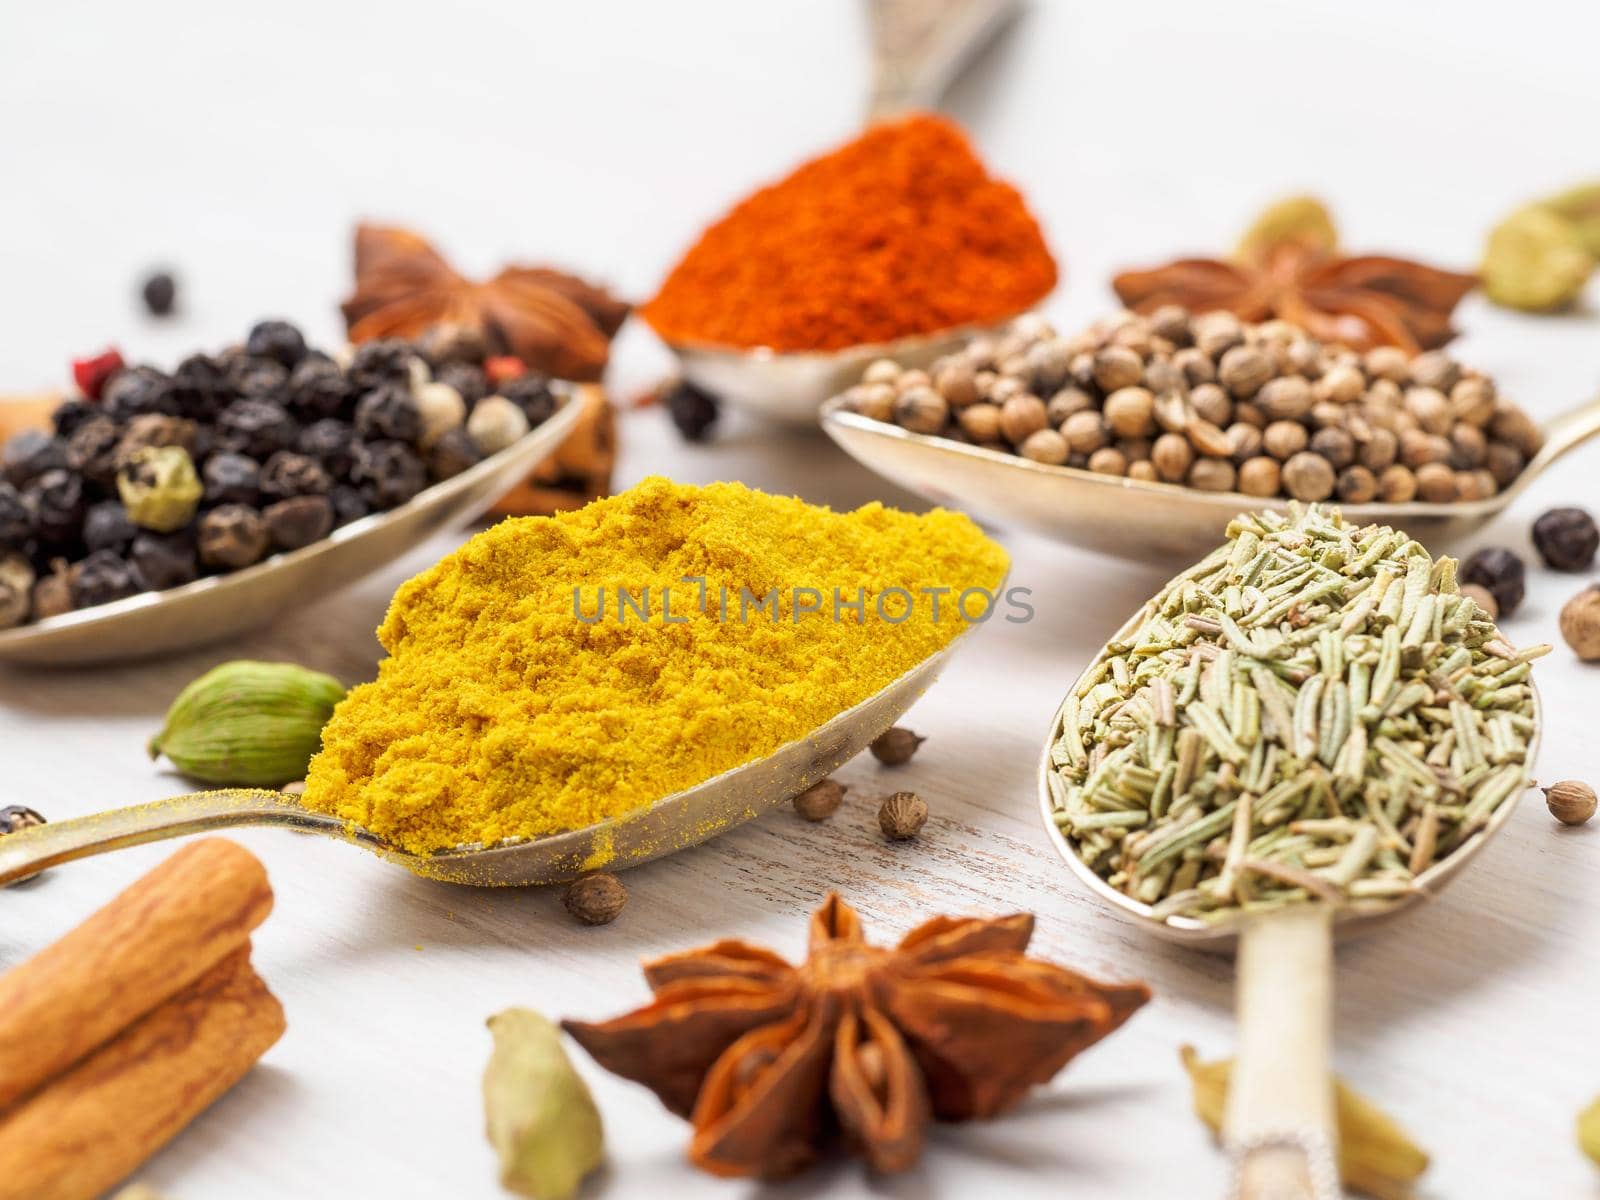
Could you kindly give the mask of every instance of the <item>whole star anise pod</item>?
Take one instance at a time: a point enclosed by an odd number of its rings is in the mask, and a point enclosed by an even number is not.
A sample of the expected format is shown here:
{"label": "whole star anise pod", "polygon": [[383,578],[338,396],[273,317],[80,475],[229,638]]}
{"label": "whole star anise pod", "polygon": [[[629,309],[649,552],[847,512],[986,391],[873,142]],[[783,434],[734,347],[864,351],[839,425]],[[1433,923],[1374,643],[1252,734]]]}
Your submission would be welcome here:
{"label": "whole star anise pod", "polygon": [[513,355],[532,370],[564,379],[596,382],[603,372],[609,355],[609,342],[628,314],[629,306],[598,287],[569,274],[543,267],[507,267],[487,281],[476,282],[461,276],[427,240],[406,229],[365,224],[357,227],[355,242],[355,292],[340,305],[353,343],[386,337],[417,338],[431,328],[445,324],[462,326],[481,335],[492,354]]}
{"label": "whole star anise pod", "polygon": [[893,949],[866,944],[856,912],[832,894],[811,919],[808,959],[797,968],[770,951],[732,940],[652,961],[643,968],[656,999],[644,1008],[601,1024],[567,1021],[563,1026],[604,1068],[650,1087],[668,1108],[694,1124],[689,1159],[707,1171],[724,1176],[780,1177],[806,1167],[840,1136],[879,1171],[904,1171],[919,1158],[930,1120],[960,1121],[998,1114],[1128,1018],[1150,997],[1143,984],[1106,985],[1025,955],[1034,920],[1027,913],[992,919],[938,917],[914,929]]}
{"label": "whole star anise pod", "polygon": [[1345,258],[1338,250],[1333,224],[1319,201],[1303,197],[1284,201],[1268,210],[1244,238],[1233,260],[1186,258],[1152,269],[1125,271],[1113,277],[1113,288],[1124,306],[1147,315],[1166,305],[1179,305],[1193,312],[1225,310],[1254,323],[1277,317],[1298,325],[1319,339],[1361,349],[1392,344],[1412,354],[1444,345],[1455,336],[1450,314],[1477,282],[1476,276],[1447,271],[1405,259],[1371,255]]}

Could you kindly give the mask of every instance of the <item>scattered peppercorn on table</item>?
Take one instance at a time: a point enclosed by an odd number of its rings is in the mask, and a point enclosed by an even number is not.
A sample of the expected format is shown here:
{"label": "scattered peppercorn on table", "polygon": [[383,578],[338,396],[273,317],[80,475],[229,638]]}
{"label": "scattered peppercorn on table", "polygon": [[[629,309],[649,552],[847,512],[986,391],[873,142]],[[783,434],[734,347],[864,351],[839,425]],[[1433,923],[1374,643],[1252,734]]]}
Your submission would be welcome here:
{"label": "scattered peppercorn on table", "polygon": [[[638,963],[728,936],[803,961],[805,919],[835,889],[886,946],[932,915],[1037,914],[1029,954],[1106,981],[1148,983],[1153,998],[1123,1027],[998,1121],[934,1126],[915,1173],[887,1184],[841,1157],[796,1187],[861,1200],[895,1187],[936,1197],[1222,1197],[1228,1170],[1194,1104],[1181,1046],[1207,1065],[1234,1054],[1231,966],[1149,939],[1078,889],[1047,840],[1037,805],[1038,757],[1055,705],[1114,628],[1173,573],[1113,562],[999,530],[1033,617],[974,628],[941,679],[899,723],[927,740],[897,766],[864,753],[837,772],[843,799],[817,822],[784,805],[730,833],[622,875],[628,903],[610,924],[587,926],[564,910],[560,888],[486,892],[431,883],[329,841],[265,829],[228,833],[266,865],[276,907],[253,934],[252,963],[282,1004],[288,1029],[238,1084],[135,1175],[173,1200],[273,1200],[286,1195],[503,1197],[479,1090],[493,1042],[484,1018],[513,1009],[600,1023],[649,1001]],[[276,148],[314,158],[303,170],[263,167],[264,136],[208,165],[202,197],[119,187],[105,235],[132,256],[174,254],[183,324],[137,324],[116,282],[136,269],[82,244],[86,197],[105,185],[109,146],[40,196],[9,196],[48,255],[6,255],[20,284],[1,295],[0,382],[50,382],[88,328],[164,365],[237,336],[266,306],[301,321],[317,344],[337,343],[339,273],[306,271],[305,224],[285,230],[313,185],[345,212],[419,223],[475,269],[524,246],[642,300],[710,217],[753,186],[852,136],[855,93],[820,87],[858,34],[852,7],[727,5],[698,12],[639,3],[599,32],[586,6],[505,9],[505,43],[630,70],[576,99],[571,71],[528,72],[465,26],[431,20],[427,46],[328,9],[294,9],[241,45],[196,29],[191,61],[318,61],[299,31],[314,17],[328,40],[363,38],[369,59],[442,84],[390,124],[355,119],[357,75],[330,68],[328,89],[279,95],[281,130],[326,129],[329,102],[344,111],[337,153],[296,132]],[[1320,98],[1308,108],[1290,85],[1349,65],[1340,50],[1304,46],[1287,16],[1209,12],[1207,89],[1185,97],[1156,82],[1192,72],[1191,12],[1175,2],[1132,16],[1111,8],[1036,4],[983,90],[957,93],[955,107],[990,172],[1021,187],[1062,267],[1063,287],[1044,311],[1057,330],[1078,331],[1116,307],[1106,283],[1115,268],[1218,247],[1252,209],[1302,179],[1334,191],[1352,243],[1468,267],[1494,212],[1562,181],[1516,144],[1485,154],[1485,130],[1538,123],[1542,145],[1582,145],[1595,98],[1584,31],[1538,45],[1374,3],[1351,14],[1460,63],[1493,54],[1505,87],[1469,90],[1448,68],[1370,47],[1389,84],[1384,110],[1450,97],[1455,116],[1431,129],[1429,156],[1447,162],[1462,212],[1415,179],[1416,136]],[[1395,1120],[1432,1159],[1419,1190],[1443,1198],[1589,1195],[1596,1171],[1575,1146],[1573,1120],[1600,1090],[1600,1062],[1582,1039],[1600,981],[1600,824],[1562,826],[1532,792],[1462,882],[1385,933],[1339,950],[1338,1075]],[[356,586],[229,645],[111,670],[0,674],[0,744],[9,773],[0,806],[22,804],[56,820],[188,790],[144,749],[181,688],[224,660],[294,661],[353,685],[376,675],[378,627],[398,586],[462,544],[457,535],[434,540]],[[1556,644],[1534,667],[1544,709],[1539,782],[1600,778],[1592,731],[1600,667],[1580,664],[1557,628],[1561,606],[1594,577],[1538,568],[1529,533],[1538,514],[1565,503],[1598,510],[1593,451],[1556,466],[1460,551],[1505,544],[1527,560],[1526,596],[1501,626],[1514,645]],[[707,444],[685,444],[658,408],[622,412],[618,488],[656,474],[690,485],[729,479],[847,511],[872,500],[921,509],[811,434],[769,429],[725,412]],[[608,1168],[579,1194],[586,1200],[742,1200],[754,1185],[705,1176],[685,1159],[689,1128],[644,1088],[608,1073],[567,1043],[603,1117]],[[1544,321],[1493,310],[1474,294],[1455,313],[1465,336],[1449,347],[1542,421],[1592,393],[1599,341],[1591,315]],[[161,844],[74,863],[0,893],[0,972],[50,945],[177,848]],[[46,8],[31,17],[42,45],[74,46],[81,89],[156,45],[136,14],[106,13],[103,50]],[[192,98],[144,70],[119,99],[168,170],[195,150],[164,127]],[[429,207],[416,197],[420,163],[447,164],[479,136],[497,147],[494,177],[447,178]],[[232,147],[261,115],[221,87],[198,107],[209,145]],[[653,382],[660,360],[638,326],[615,344],[617,394]],[[916,793],[929,812],[913,838],[890,840],[879,810],[899,792]],[[1178,137],[1178,126],[1231,127],[1249,112],[1250,169],[1208,137]],[[259,245],[209,243],[220,196],[260,233]],[[485,69],[515,78],[515,103],[476,103]],[[553,141],[528,119],[535,111],[561,112],[569,130]],[[1065,48],[1126,47],[1061,69]],[[706,31],[737,18],[740,53]],[[312,233],[342,248],[343,216]],[[1261,106],[1264,81],[1289,100]],[[520,214],[508,231],[483,211]]]}

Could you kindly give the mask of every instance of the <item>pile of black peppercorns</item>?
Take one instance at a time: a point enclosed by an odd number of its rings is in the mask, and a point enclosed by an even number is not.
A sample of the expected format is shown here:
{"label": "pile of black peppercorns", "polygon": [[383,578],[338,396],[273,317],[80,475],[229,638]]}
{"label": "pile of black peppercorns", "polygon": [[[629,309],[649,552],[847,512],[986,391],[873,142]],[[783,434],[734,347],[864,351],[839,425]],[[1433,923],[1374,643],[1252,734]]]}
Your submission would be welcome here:
{"label": "pile of black peppercorns", "polygon": [[54,411],[54,432],[22,431],[0,447],[0,629],[247,567],[276,552],[298,549],[365,515],[403,505],[431,483],[454,476],[509,445],[552,414],[560,402],[548,379],[526,371],[518,360],[488,357],[482,339],[469,330],[443,325],[416,341],[374,340],[334,355],[308,348],[300,331],[283,320],[257,323],[246,340],[215,355],[193,354],[171,372],[124,364],[113,351],[73,365],[80,390]]}

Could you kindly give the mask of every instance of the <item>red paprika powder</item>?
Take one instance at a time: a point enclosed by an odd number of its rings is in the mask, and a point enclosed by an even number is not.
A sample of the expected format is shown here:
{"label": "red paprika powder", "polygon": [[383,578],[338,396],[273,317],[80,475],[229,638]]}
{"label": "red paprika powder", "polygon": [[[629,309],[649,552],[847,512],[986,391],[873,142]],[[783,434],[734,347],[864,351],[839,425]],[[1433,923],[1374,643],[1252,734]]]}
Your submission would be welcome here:
{"label": "red paprika powder", "polygon": [[939,116],[915,115],[875,126],[840,148],[804,164],[784,180],[753,193],[703,233],[640,313],[668,341],[796,351],[834,349],[1008,318],[1030,307],[1052,291],[1058,271],[1035,220],[1014,188],[990,177],[959,127]]}

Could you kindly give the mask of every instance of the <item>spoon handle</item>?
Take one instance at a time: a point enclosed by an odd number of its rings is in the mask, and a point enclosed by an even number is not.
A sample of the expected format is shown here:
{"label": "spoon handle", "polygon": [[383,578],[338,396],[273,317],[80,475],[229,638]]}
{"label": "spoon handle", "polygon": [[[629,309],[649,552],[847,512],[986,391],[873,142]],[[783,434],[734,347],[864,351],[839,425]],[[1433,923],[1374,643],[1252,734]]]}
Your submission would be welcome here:
{"label": "spoon handle", "polygon": [[1238,1052],[1231,1075],[1225,1119],[1226,1141],[1235,1166],[1234,1200],[1336,1200],[1341,1194],[1335,1162],[1337,1140],[1331,1071],[1332,949],[1331,912],[1322,905],[1299,905],[1251,919],[1241,930],[1237,967]]}
{"label": "spoon handle", "polygon": [[1525,475],[1531,477],[1541,472],[1558,458],[1600,431],[1600,397],[1557,417],[1545,426],[1545,443],[1528,465]]}
{"label": "spoon handle", "polygon": [[894,116],[912,110],[933,107],[973,54],[1017,12],[1018,0],[867,0],[867,15],[873,43],[874,77],[868,120]]}
{"label": "spoon handle", "polygon": [[307,810],[282,793],[258,789],[225,789],[194,793],[80,818],[31,827],[0,838],[0,887],[62,863],[129,846],[236,825],[278,825],[318,833],[344,834],[344,822]]}

